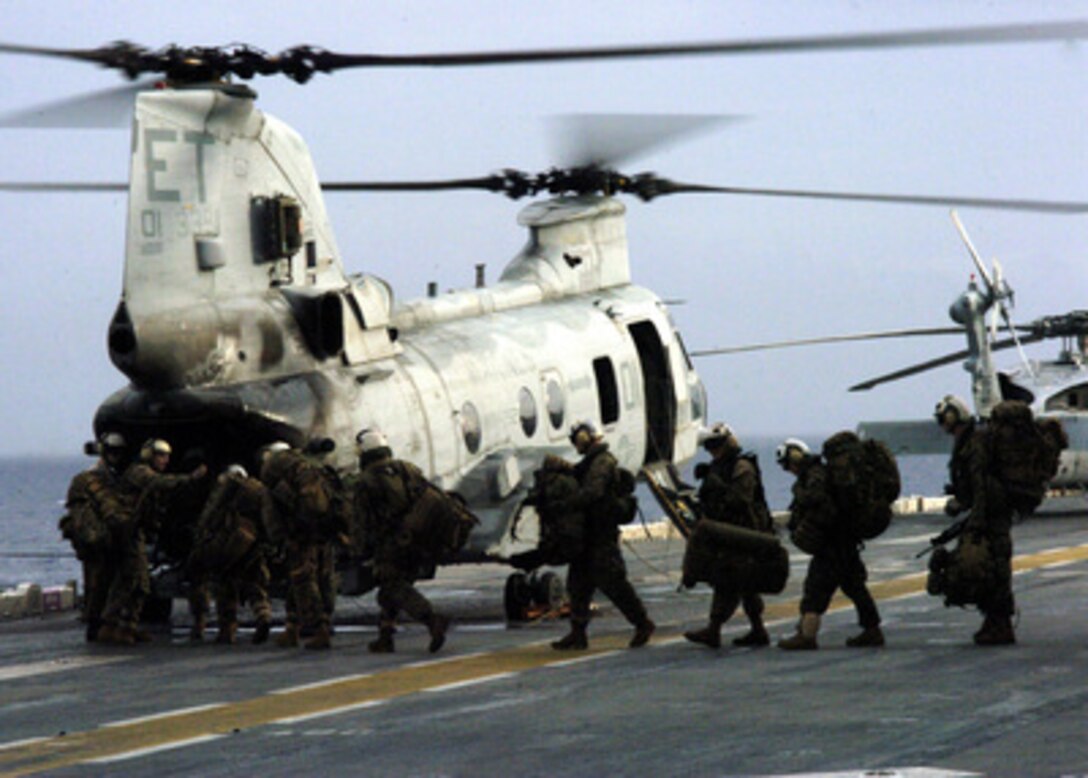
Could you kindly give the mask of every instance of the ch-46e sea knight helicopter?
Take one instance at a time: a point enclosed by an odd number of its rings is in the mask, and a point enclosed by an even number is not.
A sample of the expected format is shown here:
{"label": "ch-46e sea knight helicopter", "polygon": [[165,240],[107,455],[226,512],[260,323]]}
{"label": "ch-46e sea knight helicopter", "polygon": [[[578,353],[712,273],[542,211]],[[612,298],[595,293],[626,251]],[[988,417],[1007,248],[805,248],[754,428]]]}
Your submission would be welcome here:
{"label": "ch-46e sea knight helicopter", "polygon": [[[459,560],[506,561],[519,547],[511,533],[532,473],[547,453],[573,454],[566,435],[573,421],[589,418],[599,426],[623,466],[664,481],[697,451],[697,432],[706,419],[706,394],[660,296],[631,282],[623,205],[613,195],[630,192],[644,199],[687,191],[1083,212],[1088,206],[1074,203],[736,188],[681,184],[648,173],[628,177],[598,163],[533,176],[511,170],[482,178],[431,182],[321,184],[303,139],[286,124],[258,110],[255,91],[234,80],[283,73],[302,84],[314,74],[355,67],[466,66],[614,58],[1000,43],[1088,38],[1088,22],[593,49],[398,56],[346,55],[302,46],[272,56],[248,47],[144,49],[125,42],[83,51],[0,44],[0,53],[57,57],[97,63],[134,77],[161,73],[159,88],[135,95],[123,291],[108,331],[109,357],[131,382],[103,402],[94,419],[95,432],[118,429],[134,441],[162,435],[180,451],[199,446],[218,464],[252,461],[259,446],[281,438],[297,445],[326,437],[337,444],[330,458],[341,468],[352,466],[354,435],[365,426],[383,429],[397,455],[415,462],[441,487],[461,493],[481,520]],[[400,303],[376,275],[346,273],[325,207],[322,190],[426,190],[484,188],[512,197],[548,195],[520,212],[529,239],[494,284]],[[110,190],[120,184],[0,184],[4,190]],[[523,543],[533,541],[532,520],[521,522]]]}
{"label": "ch-46e sea knight helicopter", "polygon": [[[1026,324],[1015,324],[1010,317],[1015,295],[996,259],[988,270],[958,215],[953,209],[951,217],[975,265],[981,286],[973,274],[967,288],[951,304],[948,315],[958,326],[911,329],[795,340],[692,352],[696,356],[871,339],[958,334],[966,335],[967,348],[858,383],[849,390],[862,391],[962,360],[971,381],[971,397],[977,416],[987,419],[995,404],[1012,398],[1028,403],[1036,416],[1058,418],[1069,438],[1069,447],[1062,452],[1058,473],[1051,482],[1051,487],[1083,487],[1088,485],[1088,310],[1076,310],[1069,313],[1042,317]],[[946,454],[951,451],[951,438],[930,419],[915,421],[872,421],[859,424],[859,432],[864,436],[881,439],[900,455]],[[1021,346],[1048,339],[1061,339],[1062,345],[1056,360],[1029,360]],[[1019,351],[1020,365],[1007,371],[996,368],[992,352],[1015,347]],[[1009,336],[998,339],[998,330],[1003,325]]]}

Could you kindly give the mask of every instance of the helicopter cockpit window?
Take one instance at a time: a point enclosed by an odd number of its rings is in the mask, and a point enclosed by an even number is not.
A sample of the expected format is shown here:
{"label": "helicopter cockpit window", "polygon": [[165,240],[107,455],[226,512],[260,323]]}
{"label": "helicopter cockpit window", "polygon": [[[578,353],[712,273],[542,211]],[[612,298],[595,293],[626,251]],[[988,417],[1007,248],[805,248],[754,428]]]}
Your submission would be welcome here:
{"label": "helicopter cockpit window", "polygon": [[598,390],[598,399],[602,423],[606,425],[618,420],[620,407],[617,381],[612,361],[609,357],[599,357],[592,362]]}
{"label": "helicopter cockpit window", "polygon": [[302,246],[301,216],[301,206],[293,198],[283,195],[272,197],[254,197],[251,202],[251,222],[255,261],[261,263],[277,261],[294,255]]}
{"label": "helicopter cockpit window", "polygon": [[522,430],[526,437],[532,437],[536,430],[538,421],[536,401],[528,388],[522,387],[519,392],[519,416]]}
{"label": "helicopter cockpit window", "polygon": [[482,433],[479,413],[473,403],[465,402],[462,407],[460,417],[463,437],[466,447],[470,453],[474,454],[479,451],[482,438]]}
{"label": "helicopter cockpit window", "polygon": [[550,423],[553,429],[558,430],[562,428],[564,422],[565,412],[565,402],[562,389],[558,381],[553,378],[548,378],[545,389],[546,395],[546,406]]}

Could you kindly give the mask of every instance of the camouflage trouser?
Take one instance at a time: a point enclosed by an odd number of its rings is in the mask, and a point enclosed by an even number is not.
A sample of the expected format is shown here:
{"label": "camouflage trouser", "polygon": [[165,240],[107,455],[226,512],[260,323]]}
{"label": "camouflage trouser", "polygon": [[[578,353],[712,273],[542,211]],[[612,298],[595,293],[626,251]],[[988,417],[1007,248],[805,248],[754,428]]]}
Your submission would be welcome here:
{"label": "camouflage trouser", "polygon": [[102,618],[104,624],[133,630],[137,628],[144,601],[150,592],[150,584],[148,560],[142,532],[138,532],[133,536],[125,539],[116,545],[115,568],[110,581]]}
{"label": "camouflage trouser", "polygon": [[84,596],[82,610],[82,617],[85,624],[97,626],[101,623],[107,600],[110,587],[112,573],[115,566],[111,556],[107,554],[103,554],[85,558],[82,562]]}
{"label": "camouflage trouser", "polygon": [[742,604],[744,612],[751,623],[755,624],[761,621],[764,610],[764,603],[759,593],[750,593],[742,594],[730,588],[722,587],[715,587],[710,610],[710,620],[719,624],[723,624],[731,618],[738,606]]}
{"label": "camouflage trouser", "polygon": [[1012,570],[1011,566],[1012,542],[1009,533],[988,533],[989,548],[992,558],[991,562],[992,580],[991,585],[985,596],[980,599],[978,606],[980,611],[988,617],[1001,618],[1009,618],[1015,613],[1015,603],[1012,591]]}
{"label": "camouflage trouser", "polygon": [[326,542],[317,545],[317,580],[321,598],[323,610],[327,619],[331,622],[335,609],[336,597],[338,585],[335,567],[336,557],[336,545],[331,542]]}
{"label": "camouflage trouser", "polygon": [[881,621],[875,602],[866,585],[867,571],[857,548],[851,545],[835,544],[827,547],[815,554],[810,561],[804,585],[800,609],[802,613],[825,613],[836,590],[840,589],[853,603],[857,612],[859,625],[865,628],[877,627]]}
{"label": "camouflage trouser", "polygon": [[207,580],[203,574],[198,576],[190,576],[187,600],[190,613],[195,626],[199,625],[202,629],[205,624],[209,608],[209,588]]}
{"label": "camouflage trouser", "polygon": [[375,561],[375,573],[379,586],[376,598],[381,610],[380,618],[383,626],[393,625],[402,610],[412,618],[423,623],[429,623],[434,612],[430,602],[413,584],[417,569],[416,565],[399,565]]}
{"label": "camouflage trouser", "polygon": [[599,589],[615,604],[632,625],[642,625],[648,619],[645,607],[627,577],[626,566],[618,543],[610,542],[591,546],[568,565],[567,587],[570,598],[572,623],[584,626],[589,622],[591,601],[595,591]]}
{"label": "camouflage trouser", "polygon": [[244,600],[249,606],[257,622],[271,622],[271,612],[268,594],[270,574],[261,554],[253,554],[217,579],[214,586],[218,621],[221,630],[226,624],[237,624],[239,603]]}
{"label": "camouflage trouser", "polygon": [[306,628],[327,627],[329,622],[324,610],[318,579],[318,545],[307,540],[289,539],[286,544],[286,556],[289,584],[285,605],[287,624]]}

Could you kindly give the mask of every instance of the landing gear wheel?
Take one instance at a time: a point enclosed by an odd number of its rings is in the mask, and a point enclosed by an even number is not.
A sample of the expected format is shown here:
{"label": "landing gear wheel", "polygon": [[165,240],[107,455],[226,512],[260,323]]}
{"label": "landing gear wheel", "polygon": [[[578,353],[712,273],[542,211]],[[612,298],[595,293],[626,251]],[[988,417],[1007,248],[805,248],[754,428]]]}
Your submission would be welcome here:
{"label": "landing gear wheel", "polygon": [[533,592],[532,596],[534,604],[545,607],[551,610],[558,610],[566,600],[566,592],[564,582],[558,574],[549,571],[537,576],[533,582]]}
{"label": "landing gear wheel", "polygon": [[520,572],[511,574],[507,579],[504,590],[504,611],[508,622],[524,621],[526,610],[532,601],[532,588],[526,575]]}

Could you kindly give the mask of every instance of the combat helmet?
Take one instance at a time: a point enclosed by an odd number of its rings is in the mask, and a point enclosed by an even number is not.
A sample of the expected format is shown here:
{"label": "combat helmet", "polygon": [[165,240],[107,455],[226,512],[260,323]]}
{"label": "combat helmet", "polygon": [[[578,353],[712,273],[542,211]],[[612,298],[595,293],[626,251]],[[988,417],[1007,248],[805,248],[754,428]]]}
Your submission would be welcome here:
{"label": "combat helmet", "polygon": [[153,456],[157,454],[171,455],[172,449],[170,445],[166,440],[151,438],[144,442],[140,451],[140,460],[143,462],[150,462]]}
{"label": "combat helmet", "polygon": [[698,435],[698,442],[704,446],[707,450],[716,449],[733,441],[734,447],[738,447],[735,434],[730,426],[723,422],[718,422],[709,427],[700,429]]}
{"label": "combat helmet", "polygon": [[376,427],[370,427],[360,430],[355,439],[358,453],[362,454],[382,448],[389,448],[389,443],[387,438],[383,432]]}
{"label": "combat helmet", "polygon": [[944,396],[935,406],[934,416],[938,424],[943,425],[946,419],[950,419],[953,424],[965,423],[971,419],[972,414],[966,403],[960,398],[954,395],[949,394]]}
{"label": "combat helmet", "polygon": [[776,462],[784,469],[788,469],[788,465],[798,463],[807,457],[811,455],[811,450],[805,442],[797,438],[789,438],[784,441],[776,448],[775,455]]}
{"label": "combat helmet", "polygon": [[569,433],[569,440],[574,443],[579,434],[584,431],[588,434],[591,439],[597,439],[601,437],[601,433],[595,424],[590,420],[586,419],[582,419],[573,424]]}

